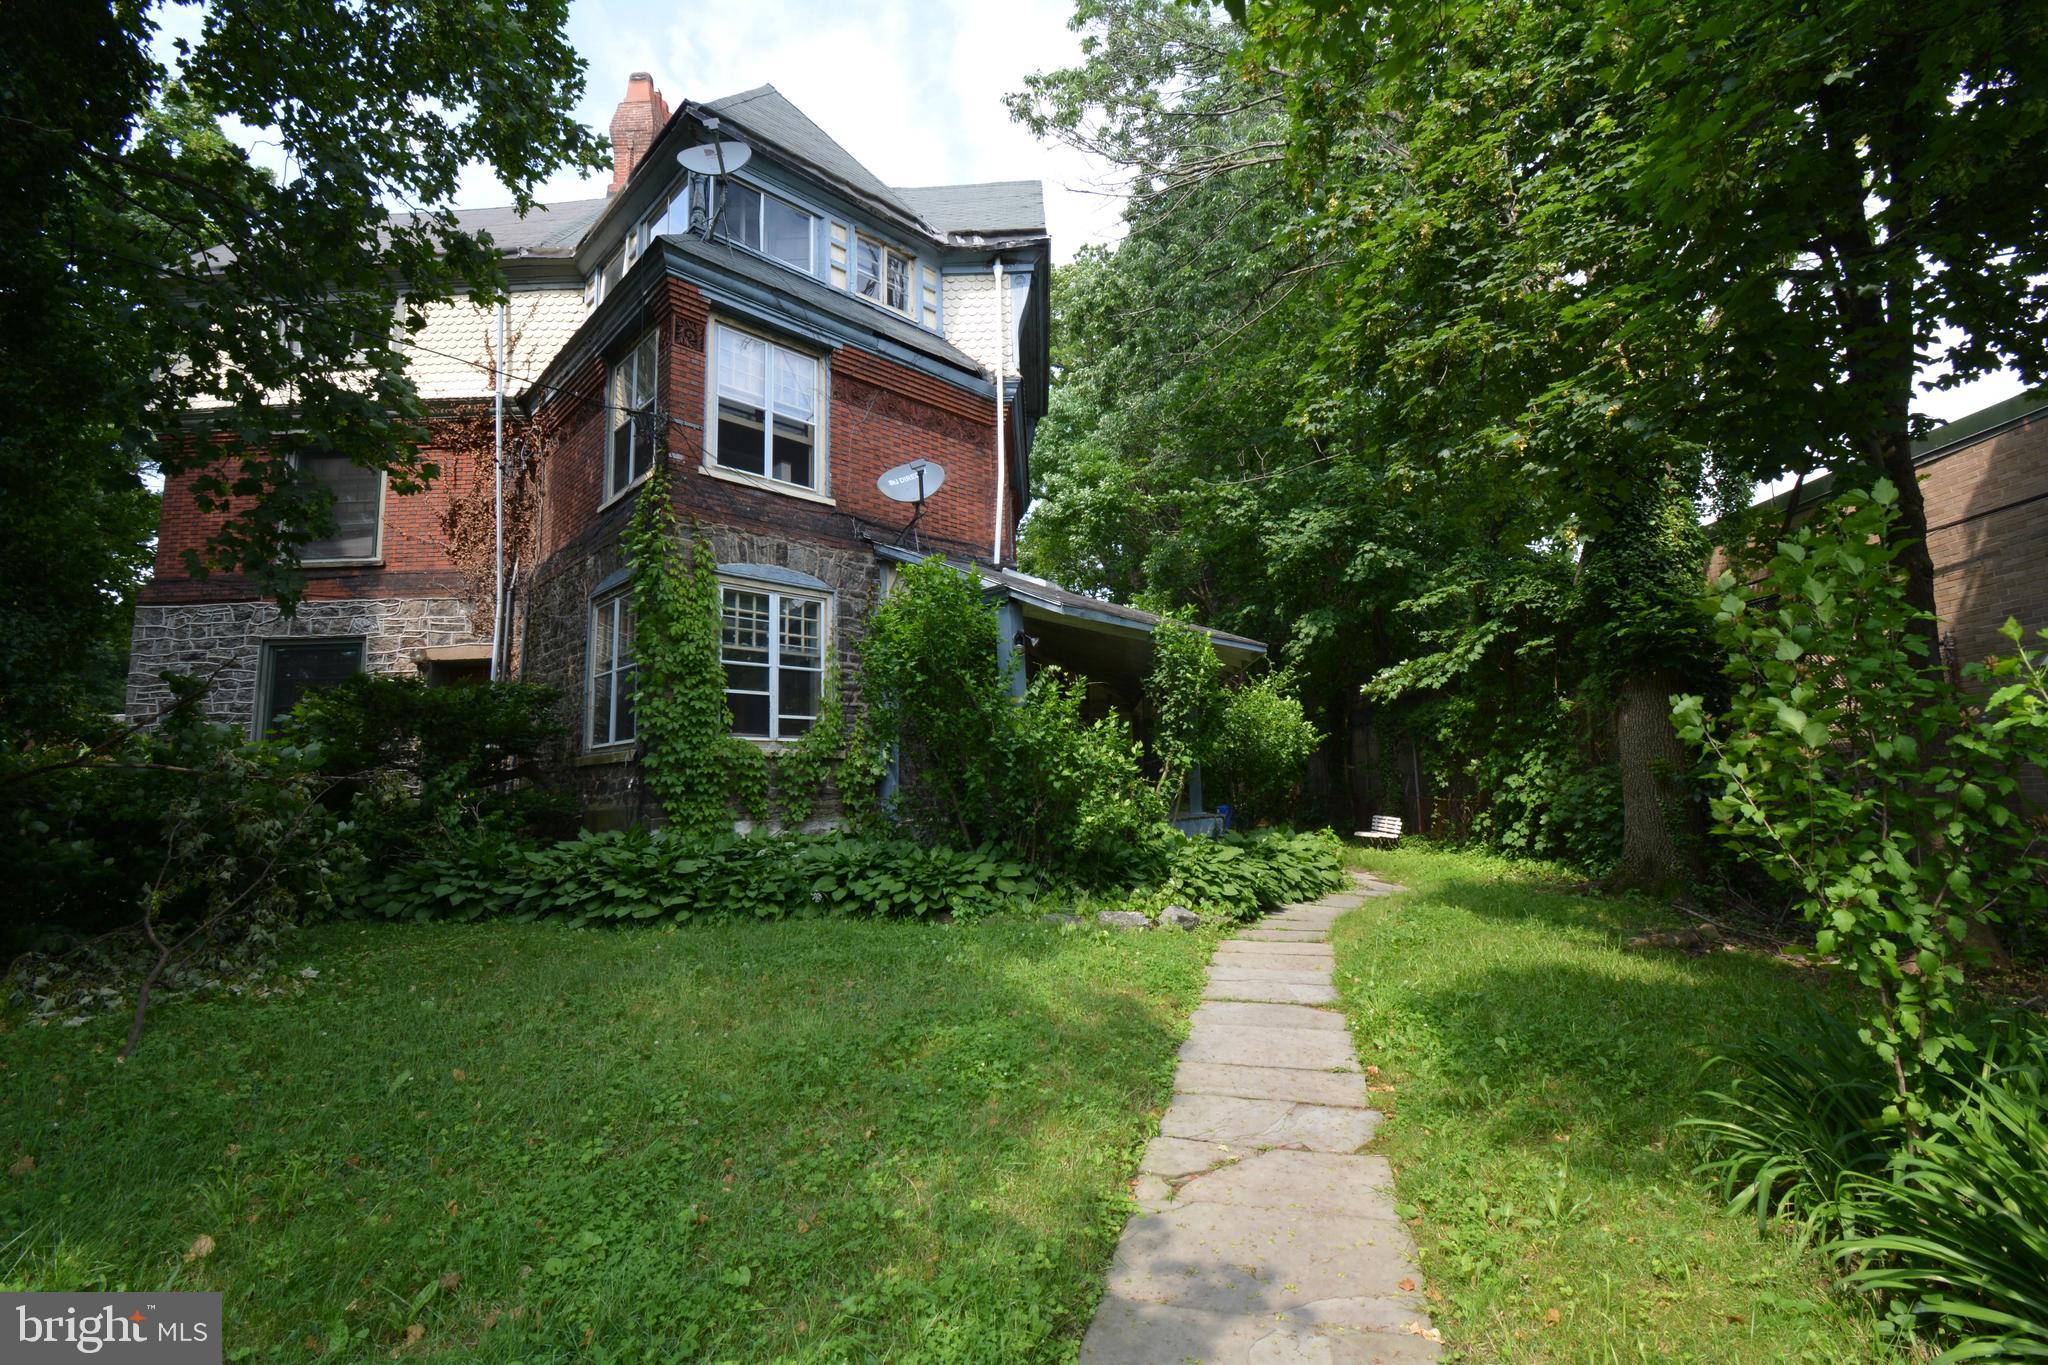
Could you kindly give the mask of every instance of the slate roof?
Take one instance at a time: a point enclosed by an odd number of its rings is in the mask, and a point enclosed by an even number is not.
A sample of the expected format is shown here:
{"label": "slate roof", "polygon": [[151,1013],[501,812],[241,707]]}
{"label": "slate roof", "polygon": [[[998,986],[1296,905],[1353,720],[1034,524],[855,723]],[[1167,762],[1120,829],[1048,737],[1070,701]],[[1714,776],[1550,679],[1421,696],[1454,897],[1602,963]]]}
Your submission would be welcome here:
{"label": "slate roof", "polygon": [[977,375],[984,373],[986,367],[937,333],[925,329],[903,317],[744,250],[719,241],[706,242],[693,234],[663,236],[661,240],[673,251],[792,298],[884,338]]}
{"label": "slate roof", "polygon": [[604,197],[535,205],[523,220],[510,205],[456,211],[459,227],[466,232],[489,231],[496,248],[507,254],[572,256],[580,238],[609,201]]}
{"label": "slate roof", "polygon": [[744,128],[799,156],[910,218],[918,217],[916,211],[770,84],[710,101],[701,107],[722,118],[730,117]]}
{"label": "slate roof", "polygon": [[894,192],[917,212],[926,222],[941,233],[979,233],[989,235],[1009,233],[1043,233],[1046,228],[1042,181],[1018,180],[959,185],[896,187]]}

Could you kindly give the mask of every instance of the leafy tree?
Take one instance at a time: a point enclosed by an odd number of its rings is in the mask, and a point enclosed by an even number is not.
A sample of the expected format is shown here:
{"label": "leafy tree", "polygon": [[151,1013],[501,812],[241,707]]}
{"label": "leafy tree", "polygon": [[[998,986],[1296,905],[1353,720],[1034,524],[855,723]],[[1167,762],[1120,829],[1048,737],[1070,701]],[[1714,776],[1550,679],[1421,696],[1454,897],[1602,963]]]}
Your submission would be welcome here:
{"label": "leafy tree", "polygon": [[[581,64],[563,35],[568,0],[204,0],[195,41],[180,41],[172,68],[151,55],[162,7],[137,0],[83,0],[11,13],[0,47],[0,229],[10,244],[0,358],[19,398],[0,450],[0,728],[51,727],[79,702],[79,663],[105,634],[121,590],[143,570],[152,515],[142,470],[192,476],[200,508],[224,518],[195,566],[245,571],[289,606],[296,594],[295,547],[327,527],[328,495],[291,465],[292,452],[315,444],[389,473],[398,492],[419,486],[437,473],[418,453],[427,410],[407,375],[402,333],[420,326],[428,306],[466,291],[487,301],[503,286],[489,238],[459,231],[449,206],[465,164],[487,165],[522,210],[547,175],[596,163],[603,143],[566,116],[582,91]],[[228,119],[257,131],[288,169],[275,176],[220,132]]]}

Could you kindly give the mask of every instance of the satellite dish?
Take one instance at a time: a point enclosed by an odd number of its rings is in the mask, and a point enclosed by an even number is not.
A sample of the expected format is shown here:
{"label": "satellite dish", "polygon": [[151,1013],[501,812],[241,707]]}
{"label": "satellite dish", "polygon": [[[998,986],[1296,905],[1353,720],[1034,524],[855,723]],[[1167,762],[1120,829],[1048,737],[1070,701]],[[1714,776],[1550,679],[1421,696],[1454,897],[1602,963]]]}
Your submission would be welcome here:
{"label": "satellite dish", "polygon": [[920,458],[892,468],[878,477],[876,486],[884,496],[894,501],[908,503],[921,503],[944,484],[945,476],[944,468],[935,462]]}
{"label": "satellite dish", "polygon": [[686,171],[701,175],[718,175],[730,173],[747,164],[751,156],[751,148],[742,142],[719,140],[686,148],[677,154],[676,160]]}

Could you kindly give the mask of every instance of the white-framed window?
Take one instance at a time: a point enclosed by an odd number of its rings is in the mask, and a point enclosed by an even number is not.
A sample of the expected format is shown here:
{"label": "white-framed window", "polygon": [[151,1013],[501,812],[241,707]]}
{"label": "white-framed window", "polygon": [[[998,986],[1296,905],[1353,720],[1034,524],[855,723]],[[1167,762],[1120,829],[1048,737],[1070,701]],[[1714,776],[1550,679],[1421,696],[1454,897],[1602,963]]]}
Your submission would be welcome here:
{"label": "white-framed window", "polygon": [[333,530],[302,545],[299,562],[304,566],[375,563],[381,556],[381,525],[386,480],[384,470],[362,468],[340,454],[316,450],[301,450],[292,457],[295,465],[328,491],[332,499],[330,511]]}
{"label": "white-framed window", "polygon": [[592,604],[586,713],[586,748],[595,749],[631,743],[636,737],[635,698],[637,672],[633,649],[633,616],[629,588],[596,599]]}
{"label": "white-framed window", "polygon": [[906,315],[912,312],[913,298],[912,280],[915,274],[915,263],[912,258],[869,237],[857,236],[855,244],[854,293]]}
{"label": "white-framed window", "polygon": [[612,365],[608,387],[609,434],[605,494],[608,501],[647,476],[662,442],[656,428],[655,403],[659,349],[659,328],[650,331]]}
{"label": "white-framed window", "polygon": [[709,386],[712,409],[712,460],[718,467],[822,492],[825,454],[820,415],[823,369],[821,360],[722,323],[713,323],[713,383]]}
{"label": "white-framed window", "polygon": [[365,641],[360,638],[301,638],[265,641],[262,647],[256,732],[259,738],[273,732],[278,721],[292,710],[309,690],[339,682],[365,670]]}
{"label": "white-framed window", "polygon": [[724,232],[729,239],[806,273],[814,273],[814,216],[806,211],[752,187],[727,178],[720,183],[718,197]]}
{"label": "white-framed window", "polygon": [[726,673],[726,698],[737,736],[774,740],[791,739],[810,729],[816,719],[822,687],[829,627],[828,598],[762,585],[727,583],[722,588],[721,660]]}

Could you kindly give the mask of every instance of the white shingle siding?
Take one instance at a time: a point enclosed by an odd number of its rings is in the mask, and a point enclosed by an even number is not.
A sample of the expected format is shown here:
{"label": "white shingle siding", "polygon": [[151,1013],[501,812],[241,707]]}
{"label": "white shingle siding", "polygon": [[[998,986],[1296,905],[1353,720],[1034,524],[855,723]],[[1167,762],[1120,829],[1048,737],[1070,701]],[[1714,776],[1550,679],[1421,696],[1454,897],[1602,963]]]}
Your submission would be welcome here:
{"label": "white shingle siding", "polygon": [[[947,273],[944,278],[944,311],[945,335],[948,341],[992,371],[997,364],[999,351],[1007,350],[1006,335],[1007,307],[999,309],[992,272],[976,273]],[[1005,374],[1017,375],[1017,356],[1012,352],[1006,354]]]}
{"label": "white shingle siding", "polygon": [[[493,394],[492,361],[496,345],[495,310],[464,302],[430,307],[425,328],[400,340],[409,357],[411,374],[422,396],[429,399],[486,398]],[[508,342],[507,395],[522,392],[558,354],[587,316],[578,288],[519,291],[509,296],[506,325]]]}

